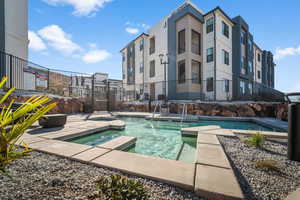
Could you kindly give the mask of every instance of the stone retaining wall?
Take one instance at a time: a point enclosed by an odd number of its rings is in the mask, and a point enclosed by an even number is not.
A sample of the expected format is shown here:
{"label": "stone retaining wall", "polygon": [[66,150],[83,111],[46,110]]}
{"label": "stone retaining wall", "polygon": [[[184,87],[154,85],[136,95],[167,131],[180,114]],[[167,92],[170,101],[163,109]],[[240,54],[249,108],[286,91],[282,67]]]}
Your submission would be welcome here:
{"label": "stone retaining wall", "polygon": [[[237,117],[269,117],[276,118],[284,120],[287,120],[287,116],[288,108],[287,104],[283,103],[235,103],[237,104],[231,103],[191,103],[187,104],[187,108],[188,114],[195,115],[214,116]],[[149,104],[137,104],[119,103],[118,106],[119,111],[142,112],[149,112]],[[169,106],[170,113],[181,114],[183,108],[183,104],[177,103],[170,103]],[[154,106],[151,106],[151,113],[154,109]]]}

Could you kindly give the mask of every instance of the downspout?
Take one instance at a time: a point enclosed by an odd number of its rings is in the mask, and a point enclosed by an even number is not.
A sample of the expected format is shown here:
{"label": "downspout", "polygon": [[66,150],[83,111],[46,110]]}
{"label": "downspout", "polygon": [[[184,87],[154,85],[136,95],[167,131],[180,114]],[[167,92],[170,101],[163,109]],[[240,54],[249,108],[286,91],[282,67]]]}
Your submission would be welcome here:
{"label": "downspout", "polygon": [[216,40],[216,17],[215,12],[213,12],[214,20],[214,83],[215,81],[214,86],[214,99],[216,102],[216,91],[217,87],[216,87],[217,82],[216,77],[217,79],[216,75],[217,59],[217,52],[216,47],[217,49]]}

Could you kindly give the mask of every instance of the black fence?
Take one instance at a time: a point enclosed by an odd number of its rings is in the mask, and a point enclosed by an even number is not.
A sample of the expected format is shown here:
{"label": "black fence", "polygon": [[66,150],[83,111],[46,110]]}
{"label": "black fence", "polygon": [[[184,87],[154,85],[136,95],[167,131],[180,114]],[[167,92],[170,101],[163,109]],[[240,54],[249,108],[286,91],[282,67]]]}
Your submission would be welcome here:
{"label": "black fence", "polygon": [[5,86],[4,90],[7,88],[16,87],[15,94],[28,96],[35,95],[50,95],[54,97],[68,97],[77,98],[85,101],[87,105],[89,105],[97,110],[108,110],[108,106],[113,108],[114,103],[122,100],[120,96],[117,92],[121,91],[122,85],[120,80],[113,80],[108,78],[108,74],[102,73],[97,73],[91,74],[53,69],[45,67],[4,52],[0,52],[0,78],[5,76],[8,77],[8,81]]}
{"label": "black fence", "polygon": [[88,106],[95,110],[114,110],[116,106],[119,102],[167,101],[178,100],[211,101],[284,101],[284,94],[274,89],[259,83],[251,82],[241,84],[237,87],[234,87],[233,82],[229,80],[211,80],[205,81],[197,79],[186,79],[170,81],[140,83],[138,84],[124,83],[120,80],[109,79],[108,74],[102,73],[97,73],[91,74],[67,71],[48,68],[0,51],[0,77],[6,76],[10,79],[6,85],[7,88],[16,87],[16,93],[19,95],[52,95],[60,97],[68,97],[77,98],[85,101]]}
{"label": "black fence", "polygon": [[147,100],[155,101],[159,100],[164,101],[180,100],[217,101],[267,101],[280,102],[284,101],[284,93],[283,93],[272,88],[259,83],[253,82],[242,83],[235,88],[231,80],[208,80],[201,81],[198,79],[190,79],[188,80],[180,80],[157,82],[146,83],[138,84],[133,84],[123,83],[123,89],[122,93],[123,101],[127,102],[134,101],[149,101]]}

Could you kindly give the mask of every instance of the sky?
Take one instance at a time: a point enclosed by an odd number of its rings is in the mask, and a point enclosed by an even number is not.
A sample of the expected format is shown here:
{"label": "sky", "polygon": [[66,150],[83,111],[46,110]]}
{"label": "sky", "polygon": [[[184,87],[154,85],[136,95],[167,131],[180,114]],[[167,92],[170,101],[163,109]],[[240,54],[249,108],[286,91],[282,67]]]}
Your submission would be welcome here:
{"label": "sky", "polygon": [[[146,32],[148,28],[154,25],[184,2],[184,0],[29,0],[29,60],[40,65],[51,68],[85,73],[102,72],[109,73],[110,78],[121,79],[122,74],[120,50],[127,44],[141,33]],[[300,92],[300,0],[253,0],[249,1],[243,0],[193,0],[191,1],[206,13],[219,5],[230,17],[241,15],[250,26],[250,31],[254,36],[254,41],[263,49],[272,51],[275,57],[275,89],[286,92]]]}

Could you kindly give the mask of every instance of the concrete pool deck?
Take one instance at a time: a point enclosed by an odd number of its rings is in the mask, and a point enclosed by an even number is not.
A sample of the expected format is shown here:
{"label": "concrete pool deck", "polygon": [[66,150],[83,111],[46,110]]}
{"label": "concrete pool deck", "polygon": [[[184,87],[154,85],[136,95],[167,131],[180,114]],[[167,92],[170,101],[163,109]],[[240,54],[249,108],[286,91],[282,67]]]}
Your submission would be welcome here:
{"label": "concrete pool deck", "polygon": [[[187,128],[183,130],[186,135],[193,136],[197,136],[197,145],[195,163],[188,163],[180,161],[170,160],[137,154],[130,153],[117,150],[119,146],[130,144],[137,139],[131,138],[125,138],[105,143],[95,147],[67,142],[61,140],[67,140],[71,138],[87,135],[101,131],[113,129],[122,130],[125,126],[124,122],[118,120],[110,121],[101,121],[87,120],[87,115],[73,115],[68,118],[68,122],[64,128],[57,128],[47,129],[37,128],[28,130],[22,138],[31,148],[48,153],[73,159],[82,162],[108,168],[119,170],[130,174],[148,178],[173,185],[194,192],[199,195],[207,198],[220,199],[243,199],[243,194],[225,152],[218,139],[217,135],[235,136],[235,134],[241,130],[237,130],[222,129],[217,126],[197,127]],[[130,117],[146,117],[152,116],[152,113],[131,113]],[[129,116],[125,113],[116,113],[117,116]],[[243,134],[254,134],[250,131],[244,131]],[[270,138],[270,133],[267,133]]]}

